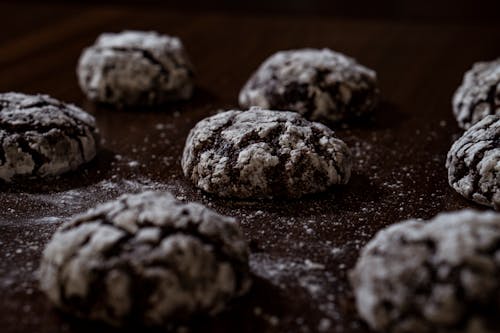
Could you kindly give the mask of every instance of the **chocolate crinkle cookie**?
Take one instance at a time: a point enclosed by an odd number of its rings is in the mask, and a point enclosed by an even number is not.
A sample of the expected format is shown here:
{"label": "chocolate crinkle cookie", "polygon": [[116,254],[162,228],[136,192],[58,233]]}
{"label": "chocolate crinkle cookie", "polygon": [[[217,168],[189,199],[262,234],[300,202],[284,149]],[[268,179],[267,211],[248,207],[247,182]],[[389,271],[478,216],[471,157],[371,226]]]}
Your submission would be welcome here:
{"label": "chocolate crinkle cookie", "polygon": [[379,232],[361,252],[361,256],[350,276],[356,298],[357,307],[360,315],[375,331],[393,333],[492,333],[500,331],[500,301],[500,215],[496,213],[465,210],[457,212],[439,214],[430,221],[411,220],[393,225]]}
{"label": "chocolate crinkle cookie", "polygon": [[157,106],[173,100],[181,100],[190,98],[193,90],[193,73],[192,66],[186,55],[180,39],[154,32],[130,31],[125,31],[121,33],[105,33],[99,36],[95,44],[84,50],[80,58],[77,71],[80,86],[89,99],[96,102],[123,107],[146,106]]}
{"label": "chocolate crinkle cookie", "polygon": [[448,169],[448,177],[450,185],[459,193],[468,199],[483,205],[494,207],[496,209],[500,209],[500,115],[490,115],[485,118],[467,130],[452,146],[448,154],[446,165]]}
{"label": "chocolate crinkle cookie", "polygon": [[328,49],[300,49],[279,52],[269,57],[251,77],[241,90],[239,100],[241,107],[257,106],[277,110],[287,110],[299,112],[309,120],[318,121],[329,124],[358,117],[372,111],[378,101],[377,77],[375,72],[359,64],[354,59]]}
{"label": "chocolate crinkle cookie", "polygon": [[297,198],[307,194],[321,192],[336,184],[346,184],[349,180],[351,168],[351,155],[345,143],[335,137],[333,131],[320,123],[310,122],[297,113],[293,112],[263,110],[258,108],[253,108],[248,111],[226,111],[200,121],[191,131],[187,139],[182,159],[182,168],[185,176],[191,180],[196,186],[205,191],[223,197],[250,199],[280,197]]}
{"label": "chocolate crinkle cookie", "polygon": [[44,250],[40,270],[40,286],[55,306],[68,313],[82,318],[103,321],[116,326],[131,325],[167,328],[189,321],[193,316],[219,313],[233,297],[243,294],[249,289],[248,249],[239,227],[234,219],[220,215],[200,204],[179,202],[170,193],[149,191],[139,194],[122,196],[115,201],[109,202],[92,209],[60,227]]}
{"label": "chocolate crinkle cookie", "polygon": [[6,182],[59,175],[65,172],[76,169],[81,165],[93,159],[96,154],[98,139],[94,118],[74,105],[66,104],[46,95],[29,95],[11,92],[0,94],[0,180]]}
{"label": "chocolate crinkle cookie", "polygon": [[455,93],[452,101],[454,114],[461,128],[467,129],[488,115],[500,114],[500,58],[490,62],[481,62],[475,63],[471,69],[465,73],[462,84]]}

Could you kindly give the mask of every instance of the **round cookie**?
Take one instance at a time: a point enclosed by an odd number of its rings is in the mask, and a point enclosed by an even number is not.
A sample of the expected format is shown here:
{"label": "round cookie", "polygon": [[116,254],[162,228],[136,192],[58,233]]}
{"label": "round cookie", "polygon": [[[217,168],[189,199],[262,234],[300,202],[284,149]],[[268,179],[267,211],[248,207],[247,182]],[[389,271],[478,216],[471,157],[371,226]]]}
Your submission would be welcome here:
{"label": "round cookie", "polygon": [[150,106],[157,106],[170,101],[187,99],[191,97],[193,89],[193,71],[192,66],[187,57],[180,39],[154,32],[125,31],[121,33],[105,33],[100,35],[95,44],[85,49],[80,58],[77,71],[80,87],[90,100],[101,103],[115,105],[119,107]]}
{"label": "round cookie", "polygon": [[496,209],[500,209],[500,115],[491,115],[484,118],[466,131],[452,146],[448,153],[446,165],[448,169],[448,177],[450,185],[459,193],[468,199],[476,202],[480,204],[490,206]]}
{"label": "round cookie", "polygon": [[226,111],[200,121],[191,131],[187,139],[182,158],[182,168],[185,176],[199,188],[207,192],[223,197],[250,199],[278,197],[298,198],[307,194],[321,192],[336,184],[346,184],[350,178],[351,164],[351,156],[348,148],[343,141],[335,138],[333,131],[321,124],[308,121],[296,112],[280,112],[253,108],[248,111]]}
{"label": "round cookie", "polygon": [[488,115],[496,114],[500,116],[500,58],[490,62],[481,62],[475,63],[471,69],[465,73],[462,84],[455,93],[452,101],[454,114],[460,127],[467,129]]}
{"label": "round cookie", "polygon": [[11,92],[0,94],[0,180],[7,182],[28,178],[40,178],[59,175],[65,172],[76,169],[83,164],[93,159],[96,154],[98,141],[94,118],[74,105],[66,104],[45,95],[29,95]]}
{"label": "round cookie", "polygon": [[140,194],[126,195],[92,209],[61,226],[45,249],[40,266],[40,286],[55,306],[66,312],[82,318],[103,321],[116,326],[128,325],[170,327],[189,320],[193,316],[201,314],[214,314],[222,310],[230,299],[247,291],[250,285],[248,263],[248,247],[235,219],[220,215],[198,203],[183,203],[177,200],[169,193],[147,191]]}
{"label": "round cookie", "polygon": [[487,333],[499,332],[500,294],[500,215],[490,212],[482,213],[470,210],[440,214],[429,221],[411,220],[393,225],[379,232],[362,251],[359,259],[350,276],[356,298],[357,309],[362,317],[375,331],[393,333]]}
{"label": "round cookie", "polygon": [[318,121],[328,124],[351,119],[371,112],[374,108],[378,101],[377,77],[375,72],[359,64],[353,59],[329,49],[300,49],[277,52],[266,60],[250,78],[241,91],[239,97],[240,106],[244,108],[255,106],[276,110],[287,110],[299,112],[309,120]]}

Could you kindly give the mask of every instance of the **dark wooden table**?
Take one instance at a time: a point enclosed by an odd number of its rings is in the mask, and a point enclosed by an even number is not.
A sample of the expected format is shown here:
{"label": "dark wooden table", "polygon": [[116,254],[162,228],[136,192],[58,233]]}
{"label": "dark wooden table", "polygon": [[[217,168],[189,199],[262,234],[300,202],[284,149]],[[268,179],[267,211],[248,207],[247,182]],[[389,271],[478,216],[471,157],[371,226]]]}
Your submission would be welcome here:
{"label": "dark wooden table", "polygon": [[[182,199],[201,201],[222,213],[238,217],[251,245],[251,268],[256,280],[250,294],[233,303],[227,311],[213,319],[201,319],[191,325],[194,331],[235,332],[369,332],[356,314],[346,275],[357,259],[359,249],[382,227],[409,217],[429,218],[439,212],[474,206],[452,191],[447,184],[444,160],[451,142],[460,132],[452,116],[450,99],[464,72],[475,61],[492,59],[500,55],[500,25],[492,21],[470,23],[464,20],[411,20],[338,18],[325,15],[271,14],[236,11],[179,11],[151,6],[86,6],[19,4],[1,3],[0,8],[0,91],[17,91],[29,93],[47,93],[57,98],[77,104],[95,115],[103,138],[103,147],[95,161],[80,171],[63,177],[55,182],[33,184],[29,186],[2,187],[0,195],[0,327],[2,332],[110,332],[109,328],[67,318],[53,310],[37,288],[36,271],[41,251],[58,225],[73,214],[126,192],[136,192],[148,188],[170,190]],[[195,122],[219,109],[236,107],[238,91],[249,75],[263,59],[278,50],[299,47],[328,47],[349,54],[378,72],[383,100],[373,119],[337,129],[337,134],[351,146],[356,161],[352,180],[347,186],[301,200],[257,203],[220,200],[196,191],[181,175],[179,160],[186,135]],[[82,48],[92,43],[100,32],[127,29],[155,30],[182,37],[197,69],[197,90],[192,101],[166,106],[160,110],[128,112],[97,107],[87,102],[77,86],[75,67]]]}

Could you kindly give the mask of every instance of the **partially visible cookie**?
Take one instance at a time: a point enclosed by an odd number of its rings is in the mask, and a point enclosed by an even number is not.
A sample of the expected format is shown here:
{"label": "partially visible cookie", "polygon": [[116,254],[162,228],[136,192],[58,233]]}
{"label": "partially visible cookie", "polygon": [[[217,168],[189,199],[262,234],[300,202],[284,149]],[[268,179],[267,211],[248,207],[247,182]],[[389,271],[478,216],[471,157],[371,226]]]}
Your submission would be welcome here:
{"label": "partially visible cookie", "polygon": [[500,115],[491,115],[484,118],[466,131],[452,146],[448,153],[446,165],[448,169],[448,177],[450,185],[459,193],[468,199],[476,202],[480,204],[490,206],[496,209],[500,209]]}
{"label": "partially visible cookie", "polygon": [[215,314],[222,310],[231,299],[247,291],[250,284],[248,272],[248,248],[238,225],[234,219],[220,215],[200,204],[179,202],[170,193],[154,192],[145,192],[140,194],[126,195],[90,210],[60,227],[44,250],[40,268],[40,286],[53,304],[67,313],[83,318],[102,321],[118,326],[128,325],[170,327],[187,321],[198,314]]}
{"label": "partially visible cookie", "polygon": [[308,119],[329,124],[358,117],[371,112],[374,108],[378,101],[377,77],[375,72],[357,63],[354,59],[328,49],[298,49],[278,52],[267,59],[250,78],[241,91],[239,97],[240,106],[244,108],[255,106],[275,110],[286,110],[298,112]]}
{"label": "partially visible cookie", "polygon": [[182,168],[185,176],[199,188],[207,192],[223,197],[250,199],[279,197],[298,198],[307,194],[322,192],[336,184],[346,184],[350,178],[351,166],[351,156],[348,148],[344,142],[334,136],[334,132],[322,124],[308,121],[296,112],[273,111],[254,108],[247,111],[226,111],[200,121],[191,131],[187,139],[182,158]]}
{"label": "partially visible cookie", "polygon": [[85,49],[80,58],[77,70],[80,87],[90,100],[101,103],[127,107],[142,106],[156,106],[170,101],[187,99],[191,97],[193,89],[193,70],[180,39],[154,32],[130,31],[125,31],[120,33],[105,33],[100,35],[95,44]]}
{"label": "partially visible cookie", "polygon": [[381,231],[367,244],[350,276],[356,298],[357,308],[361,316],[374,330],[386,333],[492,333],[500,331],[500,323],[497,319],[500,315],[500,278],[500,215],[492,212],[482,213],[468,210],[457,212],[443,213],[428,221],[411,220],[393,225]]}
{"label": "partially visible cookie", "polygon": [[98,141],[94,118],[74,105],[66,104],[45,95],[29,95],[11,92],[0,94],[0,180],[7,182],[25,178],[40,178],[59,175],[65,172],[76,169],[81,165],[93,159],[96,154]]}
{"label": "partially visible cookie", "polygon": [[481,62],[475,63],[471,69],[465,73],[462,84],[455,93],[452,100],[454,114],[460,127],[467,129],[488,115],[496,114],[500,116],[500,58],[490,62]]}

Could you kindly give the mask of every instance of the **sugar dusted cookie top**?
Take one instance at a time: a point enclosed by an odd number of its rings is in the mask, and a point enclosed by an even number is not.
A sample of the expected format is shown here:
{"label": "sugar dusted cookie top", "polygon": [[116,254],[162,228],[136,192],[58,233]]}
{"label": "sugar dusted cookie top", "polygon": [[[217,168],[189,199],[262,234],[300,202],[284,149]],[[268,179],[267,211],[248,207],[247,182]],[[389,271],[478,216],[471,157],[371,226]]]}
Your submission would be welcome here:
{"label": "sugar dusted cookie top", "polygon": [[126,195],[92,209],[63,225],[55,234],[44,250],[40,268],[40,286],[54,305],[66,312],[79,317],[102,321],[119,326],[130,324],[149,326],[169,327],[187,321],[193,316],[199,314],[213,314],[222,310],[230,299],[247,291],[249,286],[247,245],[235,220],[218,214],[200,204],[179,202],[170,193],[154,192],[145,192],[134,195]]}
{"label": "sugar dusted cookie top", "polygon": [[278,52],[268,58],[250,78],[240,92],[239,101],[241,106],[247,108],[253,106],[276,110],[286,110],[300,112],[306,119],[323,122],[329,124],[354,118],[370,112],[374,108],[378,101],[377,77],[375,72],[359,64],[355,60],[340,53],[327,49],[298,49]]}
{"label": "sugar dusted cookie top", "polygon": [[186,142],[182,160],[182,166],[185,176],[201,189],[219,196],[246,199],[280,197],[297,198],[307,194],[321,192],[336,184],[346,184],[350,178],[351,164],[351,156],[348,148],[344,142],[334,136],[333,131],[321,124],[308,121],[296,112],[273,111],[254,108],[247,111],[226,111],[200,121],[191,131]]}
{"label": "sugar dusted cookie top", "polygon": [[496,209],[500,209],[500,115],[490,115],[481,120],[470,128],[453,144],[448,153],[446,165],[448,169],[448,177],[450,185],[459,193],[468,199],[476,202],[480,204],[490,206]]}
{"label": "sugar dusted cookie top", "polygon": [[18,93],[2,93],[0,97],[0,179],[7,182],[27,178],[40,178],[58,175],[71,170],[75,170],[81,165],[93,159],[96,154],[98,141],[94,118],[74,105],[66,104],[46,95],[29,95]]}
{"label": "sugar dusted cookie top", "polygon": [[500,58],[490,62],[481,62],[475,63],[471,69],[465,73],[462,84],[455,93],[452,101],[453,107],[453,111],[460,127],[467,129],[488,115],[500,115]]}
{"label": "sugar dusted cookie top", "polygon": [[191,97],[193,86],[193,69],[179,38],[159,34],[155,32],[125,31],[121,33],[105,33],[99,36],[95,44],[85,49],[80,58],[77,71],[80,86],[89,99],[101,103],[115,105],[121,107],[156,106],[170,101],[187,99]]}
{"label": "sugar dusted cookie top", "polygon": [[498,319],[500,308],[498,301],[500,294],[500,281],[497,276],[500,269],[500,215],[492,212],[483,213],[469,210],[459,212],[443,213],[428,221],[411,220],[393,225],[379,232],[365,247],[351,275],[358,310],[362,318],[375,330],[381,332],[450,333],[491,333],[500,331]]}

